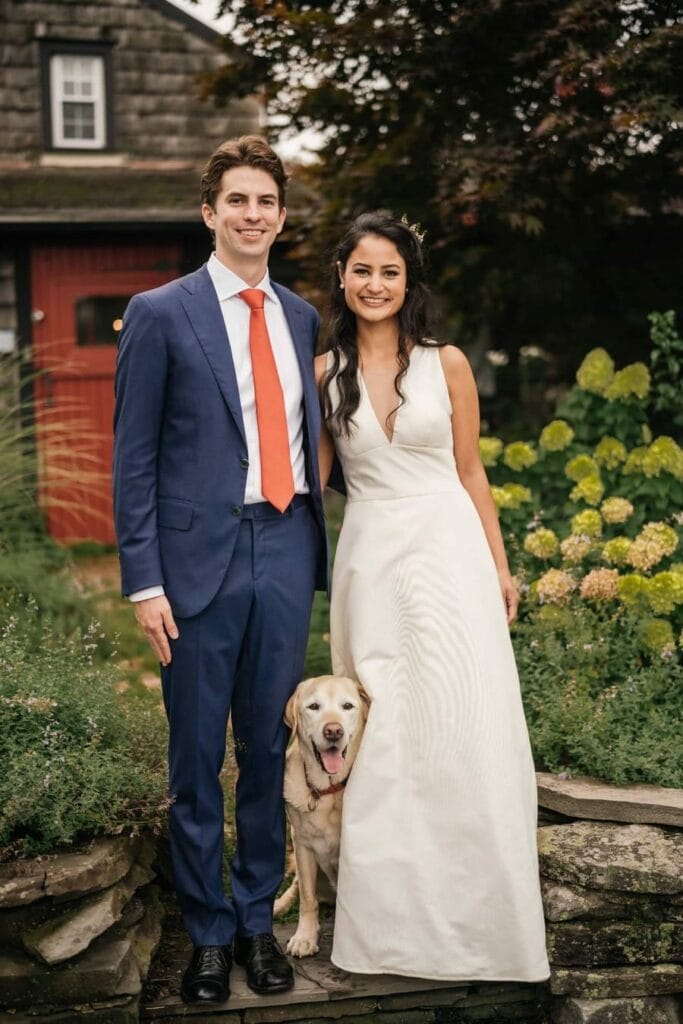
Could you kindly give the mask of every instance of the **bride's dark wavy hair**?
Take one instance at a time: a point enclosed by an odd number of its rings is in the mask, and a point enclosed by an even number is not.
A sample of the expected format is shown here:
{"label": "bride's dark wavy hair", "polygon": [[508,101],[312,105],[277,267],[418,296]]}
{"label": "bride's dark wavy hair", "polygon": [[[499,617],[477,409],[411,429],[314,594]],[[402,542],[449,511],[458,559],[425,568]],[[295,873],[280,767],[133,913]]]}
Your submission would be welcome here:
{"label": "bride's dark wavy hair", "polygon": [[[339,286],[339,264],[344,268],[351,253],[366,235],[375,235],[393,242],[405,262],[407,273],[407,294],[398,315],[398,370],[394,382],[399,401],[389,416],[403,404],[404,398],[401,388],[401,382],[408,368],[411,344],[433,346],[442,344],[428,338],[433,320],[431,295],[425,283],[426,270],[420,240],[407,224],[382,210],[361,214],[351,225],[337,246],[332,260],[329,309],[325,325],[321,352],[333,351],[331,365],[322,378],[320,388],[324,415],[333,434],[348,436],[360,399],[358,376],[358,352],[356,340],[356,317],[346,304],[344,292]],[[331,381],[336,378],[340,402],[335,409],[330,392]]]}

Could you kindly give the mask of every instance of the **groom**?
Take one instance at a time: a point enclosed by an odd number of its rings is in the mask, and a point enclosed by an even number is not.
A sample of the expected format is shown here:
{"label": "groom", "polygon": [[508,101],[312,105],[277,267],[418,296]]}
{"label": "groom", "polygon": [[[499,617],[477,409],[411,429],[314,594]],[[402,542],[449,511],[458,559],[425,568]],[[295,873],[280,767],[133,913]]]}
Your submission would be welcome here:
{"label": "groom", "polygon": [[[163,695],[169,723],[170,836],[177,895],[194,949],[180,992],[187,1002],[223,1002],[228,996],[232,957],[246,968],[249,986],[258,993],[281,992],[293,986],[293,970],[272,935],[272,905],[284,871],[283,770],[287,731],[283,723],[284,705],[302,675],[314,588],[326,588],[327,560],[317,456],[320,414],[312,367],[319,317],[309,304],[268,278],[268,252],[284,226],[286,173],[280,160],[263,138],[248,136],[222,144],[208,161],[201,182],[203,220],[215,237],[215,251],[202,269],[160,288],[134,296],[126,310],[117,361],[114,462],[114,505],[124,593],[135,602],[136,616],[161,663]],[[231,867],[232,897],[226,897],[222,886],[223,798],[220,780],[230,713],[239,774],[236,791],[236,850]]]}

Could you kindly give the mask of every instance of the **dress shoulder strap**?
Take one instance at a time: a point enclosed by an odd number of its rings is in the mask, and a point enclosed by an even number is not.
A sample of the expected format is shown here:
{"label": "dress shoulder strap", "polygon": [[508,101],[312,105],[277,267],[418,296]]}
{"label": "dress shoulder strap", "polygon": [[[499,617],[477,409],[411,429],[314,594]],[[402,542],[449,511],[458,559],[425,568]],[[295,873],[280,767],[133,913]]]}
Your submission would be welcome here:
{"label": "dress shoulder strap", "polygon": [[[437,398],[450,415],[451,409],[451,401],[447,383],[440,355],[441,346],[437,344],[433,345],[428,345],[415,346],[421,350],[420,358],[423,372],[426,376],[423,380],[428,381],[428,385],[433,396]],[[430,342],[435,339],[425,339]]]}

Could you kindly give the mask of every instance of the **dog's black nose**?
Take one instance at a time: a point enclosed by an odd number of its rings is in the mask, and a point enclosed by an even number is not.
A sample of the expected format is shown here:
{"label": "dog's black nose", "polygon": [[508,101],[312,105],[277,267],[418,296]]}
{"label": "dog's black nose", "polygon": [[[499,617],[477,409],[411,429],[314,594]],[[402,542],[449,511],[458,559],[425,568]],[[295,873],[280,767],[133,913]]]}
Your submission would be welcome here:
{"label": "dog's black nose", "polygon": [[330,742],[336,743],[343,737],[344,731],[343,726],[338,723],[327,723],[323,728],[323,737]]}

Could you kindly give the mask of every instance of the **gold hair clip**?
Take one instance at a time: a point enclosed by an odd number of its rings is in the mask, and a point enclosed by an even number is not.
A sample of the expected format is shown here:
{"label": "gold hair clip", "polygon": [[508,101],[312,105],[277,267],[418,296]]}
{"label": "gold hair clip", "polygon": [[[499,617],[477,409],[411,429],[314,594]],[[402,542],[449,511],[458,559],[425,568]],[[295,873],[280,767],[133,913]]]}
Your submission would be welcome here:
{"label": "gold hair clip", "polygon": [[417,222],[411,224],[408,219],[406,213],[402,214],[401,221],[415,236],[420,244],[422,243],[426,235],[426,230],[422,230],[421,225]]}

